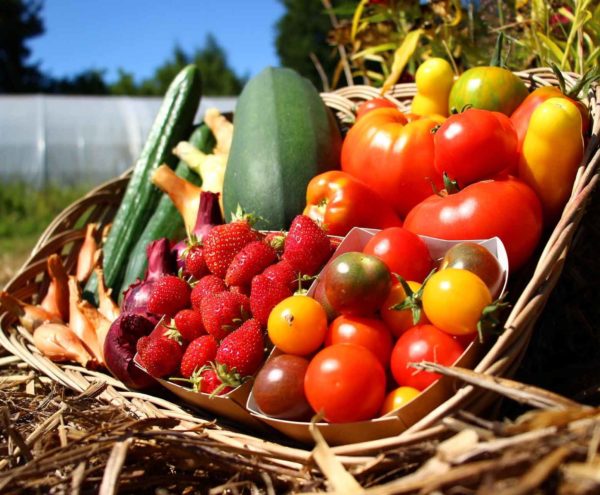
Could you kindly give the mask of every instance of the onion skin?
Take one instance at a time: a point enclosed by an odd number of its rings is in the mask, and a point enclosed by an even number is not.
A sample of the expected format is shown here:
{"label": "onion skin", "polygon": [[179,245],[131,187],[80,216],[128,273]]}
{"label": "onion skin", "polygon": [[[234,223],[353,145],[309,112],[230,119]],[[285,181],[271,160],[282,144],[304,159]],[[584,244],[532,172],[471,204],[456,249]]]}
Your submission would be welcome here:
{"label": "onion skin", "polygon": [[70,328],[63,324],[51,323],[44,323],[35,329],[33,335],[33,340],[35,345],[42,354],[51,360],[59,362],[66,361],[74,361],[86,367],[94,362],[92,357],[85,348],[81,341]]}
{"label": "onion skin", "polygon": [[140,313],[122,313],[112,324],[107,334],[104,344],[104,356],[106,364],[110,372],[127,386],[134,389],[142,389],[150,387],[156,383],[149,375],[136,366],[133,360],[136,353],[136,342],[143,336],[149,335],[155,327],[155,322]]}
{"label": "onion skin", "polygon": [[21,325],[26,329],[31,332],[41,325],[47,322],[56,323],[63,323],[59,317],[53,313],[49,312],[40,306],[35,306],[24,302],[5,291],[0,291],[0,302],[9,313],[18,318]]}

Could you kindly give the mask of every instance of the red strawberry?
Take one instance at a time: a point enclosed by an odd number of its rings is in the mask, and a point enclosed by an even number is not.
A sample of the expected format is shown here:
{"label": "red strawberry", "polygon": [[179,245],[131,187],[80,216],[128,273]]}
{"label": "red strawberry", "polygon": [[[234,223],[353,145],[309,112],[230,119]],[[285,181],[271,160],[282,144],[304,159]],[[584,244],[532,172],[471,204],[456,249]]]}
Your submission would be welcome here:
{"label": "red strawberry", "polygon": [[251,287],[250,304],[251,311],[253,316],[261,325],[266,326],[268,321],[269,315],[271,311],[279,302],[287,297],[291,296],[293,292],[289,285],[283,282],[277,282],[270,280],[266,275],[262,274],[254,277]]}
{"label": "red strawberry", "polygon": [[290,263],[287,260],[283,259],[282,260],[266,268],[262,274],[274,283],[280,283],[289,286],[291,290],[295,290],[298,282],[298,275],[294,270]]}
{"label": "red strawberry", "polygon": [[224,338],[218,348],[215,360],[217,364],[217,370],[222,380],[226,383],[234,383],[229,380],[224,380],[220,368],[224,367],[230,376],[233,372],[240,377],[240,380],[252,375],[258,370],[264,358],[264,338],[260,323],[254,319],[250,319],[237,329]]}
{"label": "red strawberry", "polygon": [[208,367],[201,371],[199,375],[199,380],[200,384],[199,391],[205,393],[213,395],[224,395],[233,390],[233,387],[225,385],[221,380],[217,373],[216,368]]}
{"label": "red strawberry", "polygon": [[285,240],[285,233],[281,231],[275,232],[269,232],[265,237],[263,241],[264,242],[269,245],[279,254],[283,253],[283,249]]}
{"label": "red strawberry", "polygon": [[141,364],[151,376],[158,378],[172,374],[178,369],[183,353],[183,349],[181,343],[177,338],[174,333],[164,332],[163,337],[157,337],[152,335],[140,338],[137,343],[136,348],[138,354],[137,358]]}
{"label": "red strawberry", "polygon": [[180,369],[180,375],[186,378],[191,378],[195,371],[199,370],[215,359],[218,345],[216,340],[210,335],[204,335],[197,338],[190,343],[185,351],[181,360]]}
{"label": "red strawberry", "polygon": [[160,315],[165,315],[172,318],[177,312],[185,308],[189,307],[191,289],[187,282],[173,275],[162,275],[154,284],[150,292],[148,303],[148,312]]}
{"label": "red strawberry", "polygon": [[232,286],[229,288],[230,292],[239,293],[249,297],[250,293],[250,287],[249,285],[245,285],[243,286]]}
{"label": "red strawberry", "polygon": [[209,273],[203,254],[203,247],[198,244],[190,246],[185,255],[184,267],[187,274],[191,275],[194,279],[198,280]]}
{"label": "red strawberry", "polygon": [[261,241],[253,241],[245,246],[236,254],[228,268],[225,278],[225,283],[229,286],[238,286],[249,285],[253,277],[261,272],[266,268],[277,260],[277,256],[275,250],[269,245]]}
{"label": "red strawberry", "polygon": [[219,341],[243,323],[250,316],[250,302],[247,296],[238,293],[228,292],[221,292],[205,297],[202,302],[201,311],[204,325],[207,332],[215,337]]}
{"label": "red strawberry", "polygon": [[298,215],[293,220],[285,240],[283,258],[289,262],[295,270],[304,275],[315,275],[331,255],[331,244],[324,230],[315,222],[307,216],[303,215]]}
{"label": "red strawberry", "polygon": [[193,309],[184,309],[177,313],[174,318],[174,325],[181,334],[185,345],[186,344],[191,342],[202,335],[206,333],[202,320],[201,312]]}
{"label": "red strawberry", "polygon": [[191,303],[193,308],[200,311],[202,302],[205,296],[216,293],[226,291],[227,288],[223,280],[215,275],[210,274],[203,277],[196,283],[191,293]]}
{"label": "red strawberry", "polygon": [[209,270],[214,274],[222,278],[225,277],[228,268],[236,254],[247,244],[258,239],[258,233],[251,228],[250,222],[243,220],[238,220],[228,224],[218,225],[212,228],[208,234],[203,238],[203,253],[206,264]]}

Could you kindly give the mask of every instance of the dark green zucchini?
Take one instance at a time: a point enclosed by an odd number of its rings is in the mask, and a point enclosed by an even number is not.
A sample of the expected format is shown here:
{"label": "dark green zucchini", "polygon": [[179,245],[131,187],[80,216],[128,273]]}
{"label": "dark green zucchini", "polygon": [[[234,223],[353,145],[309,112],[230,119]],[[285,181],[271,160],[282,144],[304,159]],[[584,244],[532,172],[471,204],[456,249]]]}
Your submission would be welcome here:
{"label": "dark green zucchini", "polygon": [[256,224],[257,228],[276,230],[289,227],[292,219],[304,209],[306,202],[306,188],[311,178],[324,171],[339,167],[341,136],[334,118],[311,83],[291,69],[279,68],[267,68],[248,82],[238,100],[235,111],[233,139],[224,180],[223,195],[225,217],[228,221],[239,204],[246,212],[255,214],[263,219]]}
{"label": "dark green zucchini", "polygon": [[[119,208],[114,219],[106,242],[103,247],[104,270],[107,286],[113,289],[113,293],[117,294],[123,277],[129,253],[154,212],[162,194],[151,182],[150,178],[153,171],[164,162],[173,168],[178,161],[172,152],[173,147],[180,141],[188,138],[201,97],[201,76],[197,67],[190,65],[180,71],[168,89],[141,154],[134,167],[132,175]],[[96,288],[96,280],[93,276],[86,287],[87,295],[95,298]]]}
{"label": "dark green zucchini", "polygon": [[[154,213],[130,253],[126,270],[121,286],[122,291],[126,289],[138,278],[143,279],[147,266],[147,258],[146,249],[149,243],[160,238],[181,239],[186,236],[183,220],[167,193],[163,195]],[[207,125],[203,124],[194,130],[188,141],[194,146],[204,153],[211,153],[216,143],[213,135]],[[186,162],[180,161],[175,170],[178,176],[197,185],[201,185],[201,178],[187,166]]]}

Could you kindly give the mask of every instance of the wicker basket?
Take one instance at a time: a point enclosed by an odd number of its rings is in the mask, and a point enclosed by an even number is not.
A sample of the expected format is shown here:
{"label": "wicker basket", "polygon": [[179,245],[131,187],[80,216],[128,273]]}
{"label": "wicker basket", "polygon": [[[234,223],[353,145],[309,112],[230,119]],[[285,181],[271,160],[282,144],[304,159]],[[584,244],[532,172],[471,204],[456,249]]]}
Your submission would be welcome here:
{"label": "wicker basket", "polygon": [[[588,96],[593,119],[593,132],[575,182],[571,196],[556,227],[547,237],[536,266],[526,272],[527,278],[506,322],[504,331],[474,369],[480,373],[509,377],[516,370],[529,342],[534,325],[559,277],[574,234],[585,212],[585,206],[598,180],[600,157],[600,88]],[[251,451],[282,465],[297,468],[309,461],[311,451],[301,447],[292,447],[282,439],[268,440],[239,431],[211,418],[202,418],[184,407],[167,399],[129,390],[121,382],[106,374],[92,371],[70,364],[55,364],[40,354],[33,345],[30,333],[14,324],[12,318],[0,308],[0,344],[34,368],[67,387],[82,392],[99,381],[109,384],[99,396],[103,400],[121,405],[140,417],[169,417],[178,419],[183,428],[205,426],[200,431],[230,448]],[[69,271],[73,269],[85,231],[84,224],[91,221],[107,224],[114,215],[130,176],[129,172],[96,188],[66,209],[54,220],[41,237],[21,270],[4,288],[20,299],[36,302],[44,294],[48,283],[46,272],[46,257],[53,253],[61,253]],[[433,410],[402,434],[384,439],[336,447],[331,449],[345,465],[364,465],[373,461],[380,452],[442,435],[445,429],[439,420],[458,409],[479,411],[495,397],[482,389],[457,383],[457,391],[451,398]],[[326,104],[333,109],[341,120],[352,116],[352,108],[357,102],[379,95],[376,89],[364,86],[352,86],[321,95]],[[557,80],[550,69],[535,69],[516,73],[530,85],[557,85]],[[414,84],[401,84],[394,87],[387,96],[407,110],[416,91]],[[565,74],[568,85],[575,81],[575,75]]]}

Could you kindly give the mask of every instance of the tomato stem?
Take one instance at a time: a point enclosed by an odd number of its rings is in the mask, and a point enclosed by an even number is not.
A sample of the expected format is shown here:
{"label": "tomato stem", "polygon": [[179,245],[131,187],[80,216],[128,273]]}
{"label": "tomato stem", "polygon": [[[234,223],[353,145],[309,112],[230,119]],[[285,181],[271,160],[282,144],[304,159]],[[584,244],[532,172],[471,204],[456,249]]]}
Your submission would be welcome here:
{"label": "tomato stem", "polygon": [[510,303],[504,301],[506,294],[504,294],[498,299],[494,301],[483,309],[480,319],[477,324],[477,330],[480,342],[483,342],[485,334],[489,334],[500,335],[501,331],[499,328],[503,322],[500,318],[500,313],[506,308],[510,307]]}

